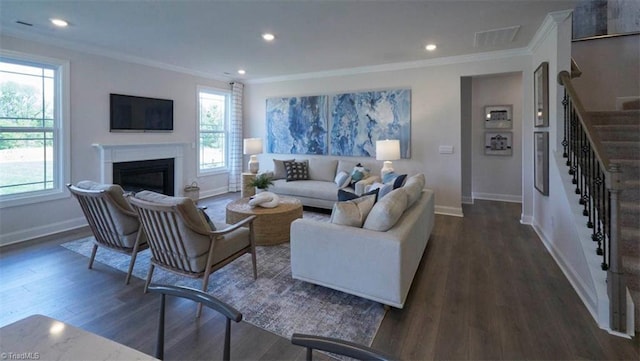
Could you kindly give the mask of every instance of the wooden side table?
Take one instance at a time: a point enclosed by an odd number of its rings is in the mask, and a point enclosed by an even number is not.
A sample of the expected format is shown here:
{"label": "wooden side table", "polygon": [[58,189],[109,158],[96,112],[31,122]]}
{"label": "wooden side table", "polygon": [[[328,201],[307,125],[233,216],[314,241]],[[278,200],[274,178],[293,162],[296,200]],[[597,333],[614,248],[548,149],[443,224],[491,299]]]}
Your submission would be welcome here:
{"label": "wooden side table", "polygon": [[241,196],[242,198],[249,197],[255,195],[255,187],[250,186],[249,184],[252,180],[256,178],[257,174],[252,173],[248,172],[243,172],[242,174],[241,181],[241,185],[242,187],[241,192]]}
{"label": "wooden side table", "polygon": [[256,218],[253,223],[253,227],[256,245],[274,245],[290,241],[290,227],[292,222],[297,219],[303,217],[303,210],[302,203],[297,199],[292,197],[280,196],[280,202],[278,206],[274,208],[250,207],[248,203],[250,198],[243,198],[229,203],[226,207],[226,223],[233,224],[238,222],[255,214]]}

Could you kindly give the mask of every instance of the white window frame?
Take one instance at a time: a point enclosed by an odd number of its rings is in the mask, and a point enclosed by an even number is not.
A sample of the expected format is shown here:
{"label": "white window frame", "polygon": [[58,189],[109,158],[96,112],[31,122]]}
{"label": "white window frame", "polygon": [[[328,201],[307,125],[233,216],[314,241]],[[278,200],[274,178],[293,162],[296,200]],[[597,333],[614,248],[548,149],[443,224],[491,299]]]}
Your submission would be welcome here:
{"label": "white window frame", "polygon": [[[231,112],[231,98],[232,92],[228,90],[206,86],[197,86],[197,92],[196,96],[197,100],[196,110],[197,114],[196,141],[196,162],[197,176],[205,176],[225,173],[229,173],[229,128]],[[224,131],[223,131],[225,139],[225,165],[220,167],[203,169],[200,167],[201,161],[200,156],[200,134],[201,136],[200,127],[201,122],[200,115],[200,93],[204,92],[224,96],[225,98],[225,114]]]}
{"label": "white window frame", "polygon": [[0,208],[13,207],[36,203],[52,201],[71,197],[65,185],[70,182],[70,74],[70,65],[69,61],[12,51],[0,49],[0,57],[28,65],[44,65],[55,68],[56,74],[54,82],[55,95],[54,110],[54,157],[55,161],[54,180],[54,189],[19,193],[8,195],[0,196]]}

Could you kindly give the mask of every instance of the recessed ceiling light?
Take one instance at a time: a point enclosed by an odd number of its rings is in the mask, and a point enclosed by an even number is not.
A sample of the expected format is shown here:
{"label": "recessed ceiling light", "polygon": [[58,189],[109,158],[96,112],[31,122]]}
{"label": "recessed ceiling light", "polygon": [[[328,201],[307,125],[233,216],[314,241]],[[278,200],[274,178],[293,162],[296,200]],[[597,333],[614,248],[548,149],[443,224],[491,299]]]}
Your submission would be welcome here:
{"label": "recessed ceiling light", "polygon": [[426,45],[425,49],[428,51],[433,51],[438,47],[434,44],[429,44],[427,45]]}
{"label": "recessed ceiling light", "polygon": [[246,71],[243,69],[239,69],[237,72],[242,75],[246,74]]}
{"label": "recessed ceiling light", "polygon": [[51,18],[53,19],[50,19],[51,23],[55,25],[55,26],[62,27],[66,27],[68,26],[68,22],[64,20],[55,18]]}
{"label": "recessed ceiling light", "polygon": [[270,33],[264,33],[263,32],[262,37],[265,41],[273,41],[275,39],[275,35]]}

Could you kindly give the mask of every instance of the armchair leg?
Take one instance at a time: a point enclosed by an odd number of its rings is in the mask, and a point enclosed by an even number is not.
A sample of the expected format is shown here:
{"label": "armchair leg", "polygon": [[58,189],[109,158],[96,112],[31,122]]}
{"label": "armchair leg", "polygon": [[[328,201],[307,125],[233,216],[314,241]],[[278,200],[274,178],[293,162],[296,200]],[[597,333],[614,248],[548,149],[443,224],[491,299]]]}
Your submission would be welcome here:
{"label": "armchair leg", "polygon": [[144,291],[145,295],[148,291],[148,287],[151,282],[153,272],[155,267],[153,263],[151,263],[149,269],[146,282],[145,284]]}
{"label": "armchair leg", "polygon": [[143,232],[139,229],[131,256],[129,267],[125,282],[125,286],[129,284],[133,268],[136,260],[139,247],[139,245],[141,237],[141,232]]}
{"label": "armchair leg", "polygon": [[[208,267],[203,277],[203,282],[202,291],[206,293],[208,287],[208,283],[211,270],[211,269],[212,268]],[[202,308],[202,303],[198,303],[197,307],[196,318],[198,318],[201,316]]]}
{"label": "armchair leg", "polygon": [[95,244],[94,243],[91,255],[90,260],[88,267],[90,269],[92,269],[93,264],[96,254],[98,246]]}

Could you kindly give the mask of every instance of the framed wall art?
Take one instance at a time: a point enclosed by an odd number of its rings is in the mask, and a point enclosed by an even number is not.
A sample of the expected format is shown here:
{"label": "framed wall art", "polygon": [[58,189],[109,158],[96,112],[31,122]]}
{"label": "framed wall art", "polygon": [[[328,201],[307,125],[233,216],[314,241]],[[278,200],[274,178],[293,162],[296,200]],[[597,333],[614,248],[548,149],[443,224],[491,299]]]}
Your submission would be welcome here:
{"label": "framed wall art", "polygon": [[266,104],[267,151],[271,153],[292,154],[307,154],[324,155],[328,154],[328,116],[327,95],[307,96],[280,98],[267,98]]}
{"label": "framed wall art", "polygon": [[549,103],[548,62],[542,62],[534,72],[534,108],[535,112],[534,117],[534,127],[548,127],[549,109]]}
{"label": "framed wall art", "polygon": [[513,132],[485,132],[485,138],[484,147],[486,155],[498,155],[511,156],[513,152],[512,145]]}
{"label": "framed wall art", "polygon": [[484,127],[488,129],[498,128],[499,129],[511,129],[513,124],[512,113],[512,105],[491,105],[489,106],[485,106],[484,111]]}
{"label": "framed wall art", "polygon": [[549,196],[549,132],[534,132],[534,186],[542,195]]}

